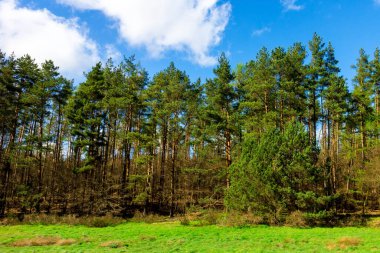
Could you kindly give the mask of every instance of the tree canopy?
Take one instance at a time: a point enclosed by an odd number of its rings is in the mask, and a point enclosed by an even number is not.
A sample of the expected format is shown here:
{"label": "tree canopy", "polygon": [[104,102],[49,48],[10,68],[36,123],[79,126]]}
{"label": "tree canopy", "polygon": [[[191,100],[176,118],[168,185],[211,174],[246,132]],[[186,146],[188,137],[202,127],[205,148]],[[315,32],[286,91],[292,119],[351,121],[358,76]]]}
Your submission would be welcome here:
{"label": "tree canopy", "polygon": [[375,210],[380,206],[378,195],[380,185],[378,180],[380,149],[379,99],[380,91],[380,50],[376,49],[372,57],[362,49],[353,67],[356,72],[351,87],[341,73],[333,45],[325,42],[318,34],[314,34],[308,46],[296,42],[288,48],[278,47],[271,50],[264,47],[252,59],[233,68],[226,55],[222,53],[211,77],[203,82],[199,79],[194,81],[173,63],[149,78],[149,74],[132,55],[115,64],[111,58],[105,63],[97,63],[85,76],[85,81],[74,87],[72,81],[65,78],[53,61],[48,60],[39,65],[29,54],[19,58],[0,53],[0,217],[16,210],[20,213],[47,212],[86,214],[102,214],[110,212],[125,216],[133,215],[136,210],[174,215],[192,206],[207,208],[224,208],[270,215],[280,223],[283,216],[298,211],[312,213],[325,212],[340,213]]}

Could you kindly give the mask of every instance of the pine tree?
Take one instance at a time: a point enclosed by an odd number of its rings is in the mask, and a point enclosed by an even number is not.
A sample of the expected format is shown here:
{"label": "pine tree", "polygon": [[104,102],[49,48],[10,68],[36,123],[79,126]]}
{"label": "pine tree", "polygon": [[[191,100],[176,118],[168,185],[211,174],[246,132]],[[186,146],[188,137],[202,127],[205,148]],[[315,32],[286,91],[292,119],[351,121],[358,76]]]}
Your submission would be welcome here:
{"label": "pine tree", "polygon": [[376,48],[374,55],[374,59],[371,62],[371,80],[374,90],[374,99],[375,117],[376,115],[375,124],[375,135],[379,141],[380,137],[380,49]]}
{"label": "pine tree", "polygon": [[370,81],[371,76],[369,58],[363,49],[361,49],[359,57],[356,64],[352,67],[356,70],[356,74],[353,81],[355,85],[353,93],[353,102],[356,112],[356,122],[357,122],[361,137],[361,153],[362,165],[363,167],[366,160],[367,136],[367,129],[366,125],[371,116],[373,112],[372,103],[371,98],[373,90],[373,85]]}
{"label": "pine tree", "polygon": [[17,101],[17,94],[14,90],[16,81],[14,78],[15,66],[15,60],[13,56],[7,57],[4,53],[0,51],[0,132],[1,136],[0,145],[0,184],[0,218],[4,217],[7,201],[8,190],[10,187],[11,163],[11,159],[14,149],[14,139],[11,134],[16,131],[12,124],[15,123],[14,114],[16,110],[17,106],[15,102]]}
{"label": "pine tree", "polygon": [[190,86],[190,81],[186,73],[177,69],[172,62],[168,68],[156,74],[153,78],[152,84],[149,88],[152,110],[160,132],[161,139],[160,141],[161,145],[160,149],[161,153],[160,162],[160,175],[158,192],[159,196],[159,202],[161,205],[165,203],[165,184],[168,178],[167,173],[168,167],[170,174],[170,191],[169,195],[170,215],[174,216],[175,192],[177,181],[177,166],[178,153],[180,141],[184,138],[183,117],[186,113],[186,101]]}
{"label": "pine tree", "polygon": [[[102,64],[98,62],[87,75],[86,81],[80,84],[77,90],[68,105],[68,119],[72,126],[71,132],[74,138],[75,160],[75,164],[74,173],[85,173],[85,184],[82,191],[82,212],[84,208],[87,186],[90,192],[89,199],[89,214],[93,210],[95,198],[94,194],[94,190],[101,181],[100,167],[102,158],[100,150],[104,146],[106,141],[103,137],[101,133],[105,119],[105,111],[102,106],[102,101],[104,97],[105,85]],[[83,154],[86,158],[82,161]]]}
{"label": "pine tree", "polygon": [[348,108],[347,101],[348,103],[348,90],[343,77],[339,76],[340,70],[338,66],[338,61],[335,57],[335,51],[331,43],[329,43],[326,49],[324,63],[325,71],[325,75],[322,79],[321,90],[320,96],[321,100],[322,131],[321,146],[322,151],[321,154],[322,164],[326,170],[326,175],[328,175],[328,183],[325,183],[326,187],[327,195],[336,194],[338,181],[337,177],[339,146],[339,140],[340,130],[343,124],[345,115],[346,115]]}
{"label": "pine tree", "polygon": [[[120,176],[121,200],[121,205],[123,208],[123,215],[127,215],[128,206],[133,202],[133,195],[129,184],[131,175],[137,176],[137,171],[132,171],[133,165],[133,157],[138,156],[141,148],[139,143],[142,138],[141,125],[141,119],[146,110],[146,106],[144,103],[144,91],[147,85],[147,72],[135,62],[134,56],[124,59],[124,60],[119,66],[115,67],[109,62],[106,67],[105,71],[106,81],[109,87],[103,101],[108,113],[108,117],[107,121],[113,132],[112,157],[112,166],[114,166],[116,138],[118,137],[122,144],[119,151],[122,155],[122,171]],[[145,191],[135,198],[143,201],[147,200]],[[111,134],[110,130],[107,134]]]}
{"label": "pine tree", "polygon": [[317,125],[319,120],[320,114],[320,105],[318,101],[320,96],[320,92],[324,89],[323,83],[323,79],[325,76],[325,68],[324,64],[325,50],[325,44],[322,39],[319,35],[315,33],[312,39],[309,43],[309,48],[311,52],[311,61],[308,67],[308,105],[308,116],[309,134],[311,143],[313,143],[314,147],[317,148]]}
{"label": "pine tree", "polygon": [[235,77],[231,69],[230,63],[224,53],[222,53],[218,60],[219,64],[214,70],[216,77],[212,79],[208,79],[205,85],[206,89],[208,117],[212,120],[211,125],[215,129],[216,139],[222,137],[224,144],[224,154],[227,172],[226,181],[227,189],[229,186],[229,176],[228,169],[232,162],[232,137],[235,131],[234,121],[237,105],[237,92],[236,92],[232,82],[234,81]]}
{"label": "pine tree", "polygon": [[306,122],[305,116],[306,100],[306,81],[305,83],[306,68],[304,65],[306,54],[305,48],[300,43],[296,43],[285,52],[284,49],[280,48],[275,49],[272,53],[271,59],[273,68],[275,72],[276,82],[276,108],[279,113],[279,125],[280,129],[284,129],[285,122],[297,120],[301,122]]}
{"label": "pine tree", "polygon": [[303,125],[298,122],[292,122],[285,125],[283,134],[278,128],[273,128],[268,130],[259,138],[252,136],[248,137],[244,142],[242,156],[231,166],[231,186],[227,193],[226,203],[229,207],[242,210],[251,211],[256,213],[269,215],[274,218],[281,223],[282,213],[289,213],[295,210],[311,211],[315,211],[321,208],[318,203],[318,192],[314,191],[313,186],[316,181],[317,171],[313,164],[313,159],[312,148],[309,143],[309,139]]}
{"label": "pine tree", "polygon": [[[247,132],[263,133],[267,127],[268,128],[272,127],[276,124],[275,99],[275,79],[271,64],[270,54],[266,48],[262,48],[256,57],[255,61],[251,61],[244,66],[244,73],[240,71],[239,77],[240,81],[240,89],[243,95],[242,102],[239,107],[244,113],[245,118],[244,123]],[[243,73],[245,77],[242,77]]]}

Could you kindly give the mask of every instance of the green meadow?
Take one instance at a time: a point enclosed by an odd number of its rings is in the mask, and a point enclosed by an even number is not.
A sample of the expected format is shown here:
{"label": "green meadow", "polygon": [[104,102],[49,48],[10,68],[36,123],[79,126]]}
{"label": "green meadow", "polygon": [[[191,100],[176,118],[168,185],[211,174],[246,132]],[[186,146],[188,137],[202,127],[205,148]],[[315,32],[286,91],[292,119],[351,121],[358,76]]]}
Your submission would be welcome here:
{"label": "green meadow", "polygon": [[114,226],[100,228],[88,227],[81,225],[22,225],[0,226],[0,252],[380,252],[380,229],[367,227],[323,228],[298,228],[267,226],[230,227],[213,225],[202,226],[196,223],[185,226],[177,221],[146,224],[148,223],[129,222]]}

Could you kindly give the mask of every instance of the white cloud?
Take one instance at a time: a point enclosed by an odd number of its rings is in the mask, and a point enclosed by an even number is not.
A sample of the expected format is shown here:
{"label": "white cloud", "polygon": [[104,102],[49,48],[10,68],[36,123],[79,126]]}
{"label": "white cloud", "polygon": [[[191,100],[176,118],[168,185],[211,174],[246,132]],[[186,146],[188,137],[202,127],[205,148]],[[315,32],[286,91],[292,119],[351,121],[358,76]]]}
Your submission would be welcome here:
{"label": "white cloud", "polygon": [[201,65],[212,65],[216,63],[216,58],[210,55],[210,49],[220,43],[222,35],[229,20],[231,9],[231,3],[218,4],[219,0],[112,0],[57,0],[58,2],[69,5],[80,10],[98,10],[102,12],[117,23],[120,36],[132,46],[142,46],[146,48],[152,57],[158,57],[168,50],[184,51],[188,53],[193,61]]}
{"label": "white cloud", "polygon": [[107,59],[112,58],[113,61],[116,62],[120,61],[122,57],[121,53],[120,53],[114,45],[108,44],[106,45],[105,46],[105,58]]}
{"label": "white cloud", "polygon": [[281,3],[285,11],[298,11],[303,9],[304,7],[301,5],[297,5],[297,0],[280,0]]}
{"label": "white cloud", "polygon": [[252,36],[258,37],[264,34],[264,33],[271,32],[271,28],[267,27],[263,27],[263,28],[255,30],[252,32]]}
{"label": "white cloud", "polygon": [[41,63],[49,59],[53,60],[55,65],[59,66],[63,73],[70,78],[81,77],[84,70],[88,69],[96,62],[100,60],[96,44],[86,36],[86,32],[78,24],[76,20],[70,19],[70,20],[59,17],[44,9],[35,10],[19,6],[18,0],[0,0],[0,48],[8,54],[14,52],[17,57],[27,54],[31,55],[37,62]]}

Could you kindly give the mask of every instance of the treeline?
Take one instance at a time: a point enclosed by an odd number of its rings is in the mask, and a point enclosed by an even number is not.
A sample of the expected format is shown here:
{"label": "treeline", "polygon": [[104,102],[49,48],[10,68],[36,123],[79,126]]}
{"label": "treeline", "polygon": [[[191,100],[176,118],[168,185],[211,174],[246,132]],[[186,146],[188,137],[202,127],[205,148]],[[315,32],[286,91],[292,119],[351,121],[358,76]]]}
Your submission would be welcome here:
{"label": "treeline", "polygon": [[380,67],[380,49],[370,58],[362,49],[354,67],[356,71],[353,90],[349,91],[345,78],[341,76],[333,46],[329,42],[326,46],[321,37],[315,34],[307,48],[298,42],[287,49],[279,47],[270,52],[265,48],[261,49],[256,58],[232,70],[226,55],[221,55],[213,77],[203,83],[199,80],[192,82],[187,74],[172,64],[149,79],[148,72],[131,57],[116,65],[111,59],[105,64],[98,63],[86,75],[86,80],[74,89],[73,82],[63,77],[51,60],[39,65],[28,55],[18,58],[0,52],[0,216],[13,213],[53,212],[63,214],[104,214],[109,212],[129,216],[135,211],[166,213],[172,215],[191,206],[236,209],[280,217],[296,210],[315,213],[323,211],[340,212],[365,212],[379,208],[380,172],[380,127],[379,123]]}

